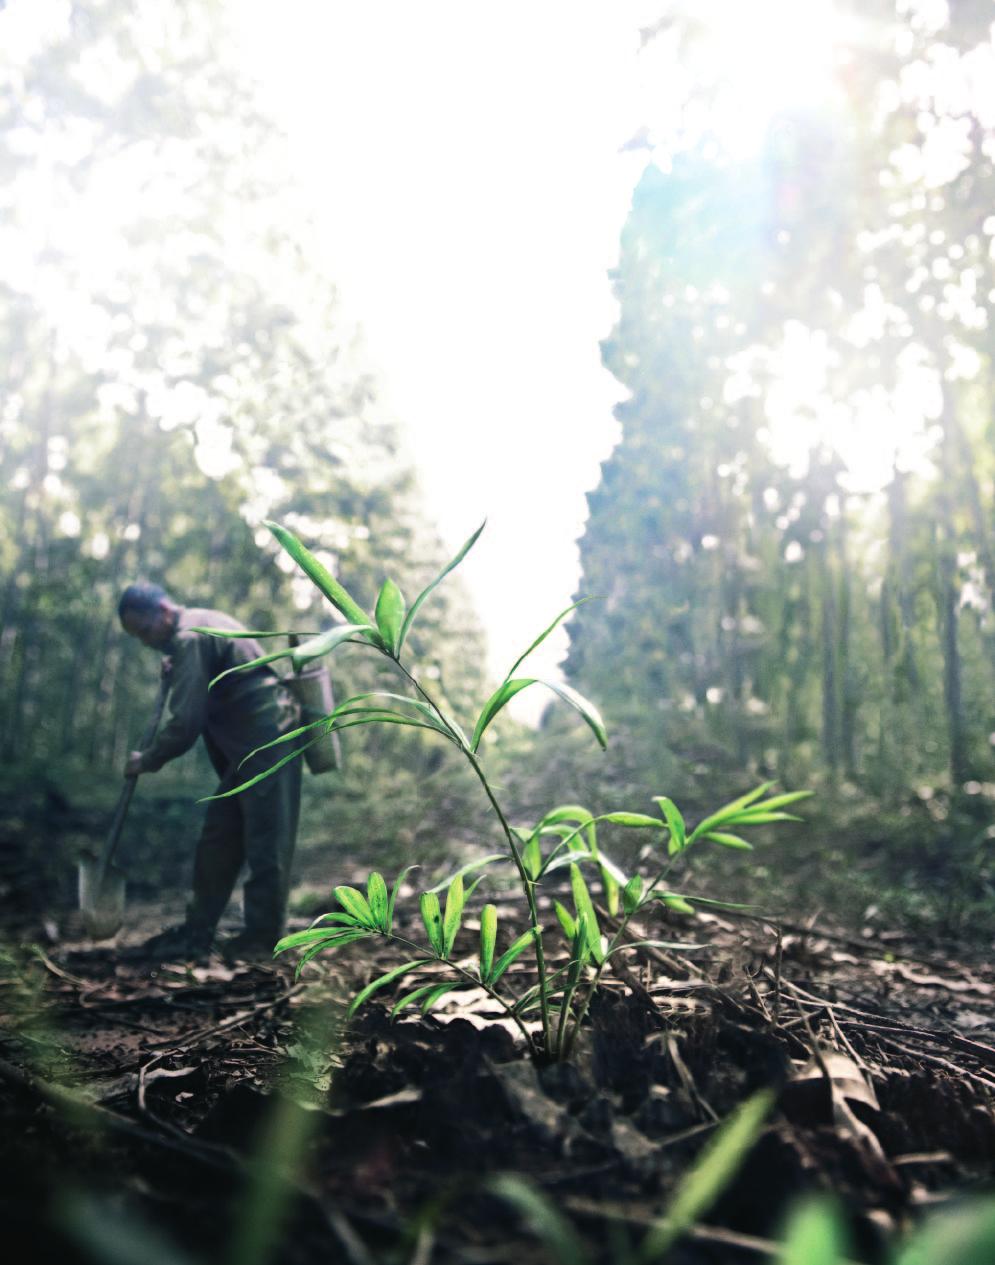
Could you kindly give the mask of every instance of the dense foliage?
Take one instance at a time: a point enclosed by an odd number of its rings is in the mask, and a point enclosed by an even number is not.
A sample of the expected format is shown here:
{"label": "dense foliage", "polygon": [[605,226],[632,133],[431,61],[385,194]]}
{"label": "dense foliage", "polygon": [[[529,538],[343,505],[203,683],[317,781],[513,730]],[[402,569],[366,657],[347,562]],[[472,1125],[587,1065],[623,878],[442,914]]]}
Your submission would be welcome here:
{"label": "dense foliage", "polygon": [[[848,44],[837,51],[836,112],[785,110],[771,120],[761,150],[745,158],[724,152],[721,136],[699,134],[655,157],[635,191],[615,282],[621,318],[604,345],[604,362],[631,393],[617,411],[624,433],[590,499],[580,591],[605,595],[601,610],[587,605],[573,617],[568,675],[622,731],[613,776],[637,776],[677,754],[710,770],[746,767],[796,783],[814,777],[896,802],[939,785],[970,797],[992,793],[995,560],[991,309],[995,296],[995,123],[990,88],[995,59],[988,5],[883,4],[836,7],[851,19]],[[685,50],[704,38],[690,20],[676,26]],[[674,22],[646,32],[647,42],[674,34]]]}

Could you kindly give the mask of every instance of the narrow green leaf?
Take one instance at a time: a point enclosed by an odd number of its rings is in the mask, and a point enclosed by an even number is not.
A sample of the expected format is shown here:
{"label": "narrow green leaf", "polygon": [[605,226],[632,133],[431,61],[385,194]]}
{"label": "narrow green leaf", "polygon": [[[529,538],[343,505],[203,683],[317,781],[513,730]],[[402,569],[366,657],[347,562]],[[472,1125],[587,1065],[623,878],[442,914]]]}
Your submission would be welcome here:
{"label": "narrow green leaf", "polygon": [[695,909],[681,894],[665,892],[663,893],[655,892],[652,897],[661,901],[666,907],[675,911],[690,915],[695,915]]}
{"label": "narrow green leaf", "polygon": [[369,875],[367,889],[367,900],[375,926],[386,935],[390,930],[388,918],[388,893],[384,877],[378,872],[373,872]]}
{"label": "narrow green leaf", "polygon": [[676,855],[686,847],[686,828],[683,816],[670,798],[665,796],[653,796],[654,801],[658,803],[670,830],[670,839],[668,843],[668,855]]}
{"label": "narrow green leaf", "polygon": [[[281,953],[291,949],[320,942],[333,940],[342,933],[342,928],[324,927],[322,928],[313,928],[289,934],[278,941],[274,949],[274,953]],[[355,922],[351,925],[355,927]]]}
{"label": "narrow green leaf", "polygon": [[671,1245],[706,1213],[734,1176],[757,1139],[774,1099],[772,1091],[764,1090],[753,1095],[723,1123],[691,1167],[680,1178],[664,1218],[649,1230],[640,1248],[640,1259],[645,1262],[656,1262]]}
{"label": "narrow green leaf", "polygon": [[542,678],[536,678],[537,682],[544,685],[580,714],[591,730],[603,750],[607,748],[608,736],[602,717],[596,707],[570,686]]}
{"label": "narrow green leaf", "polygon": [[560,924],[568,940],[571,942],[576,934],[576,921],[560,901],[554,900],[553,904],[555,913]]}
{"label": "narrow green leaf", "polygon": [[599,866],[607,909],[612,917],[617,917],[619,910],[621,885],[604,863]]}
{"label": "narrow green leaf", "polygon": [[713,947],[709,944],[691,943],[642,938],[635,940],[627,941],[616,946],[607,956],[611,956],[624,950],[644,946],[661,948],[674,951],[691,952]]}
{"label": "narrow green leaf", "polygon": [[447,982],[435,985],[423,1000],[420,1008],[423,1015],[428,1013],[437,1003],[443,997],[460,986],[460,981],[454,982]]}
{"label": "narrow green leaf", "polygon": [[486,518],[478,528],[464,544],[457,554],[451,561],[427,587],[418,595],[404,619],[397,641],[395,655],[399,656],[402,648],[415,618],[423,602],[437,586],[450,572],[456,568],[476,542],[486,525]]}
{"label": "narrow green leaf", "polygon": [[746,840],[736,835],[728,833],[711,831],[706,833],[703,837],[711,841],[736,850],[753,851],[753,845]]}
{"label": "narrow green leaf", "polygon": [[497,921],[497,914],[496,907],[492,904],[486,904],[483,909],[481,915],[479,960],[480,964],[480,974],[482,982],[489,983],[494,962],[494,953],[496,941]]}
{"label": "narrow green leaf", "polygon": [[532,879],[538,878],[541,871],[542,861],[540,839],[538,834],[533,834],[526,845],[522,852],[522,861],[527,874]]}
{"label": "narrow green leaf", "polygon": [[553,621],[515,662],[506,675],[505,680],[510,679],[521,664],[556,628],[565,617],[581,605],[593,599],[587,596],[574,603],[559,614]]}
{"label": "narrow green leaf", "polygon": [[387,914],[388,932],[392,929],[393,917],[396,898],[398,891],[407,875],[414,869],[419,868],[417,863],[405,867],[397,876],[391,890]]}
{"label": "narrow green leaf", "polygon": [[329,949],[342,947],[350,943],[369,937],[371,932],[367,930],[357,930],[355,931],[343,931],[332,940],[315,944],[304,952],[298,961],[295,971],[295,979],[299,979],[303,968],[315,957]]}
{"label": "narrow green leaf", "polygon": [[349,1017],[378,990],[406,974],[410,973],[427,965],[433,965],[431,961],[417,960],[412,960],[396,966],[369,984],[357,994],[351,1003],[347,1012]]}
{"label": "narrow green leaf", "polygon": [[293,630],[268,631],[252,630],[232,630],[199,626],[194,626],[189,631],[225,639],[248,639],[259,640],[280,637],[311,637],[319,635],[318,633]]}
{"label": "narrow green leaf", "polygon": [[353,915],[343,912],[333,912],[320,915],[314,919],[310,925],[312,929],[322,924],[340,924],[353,927],[361,925]]}
{"label": "narrow green leaf", "polygon": [[515,680],[505,681],[486,702],[477,720],[470,742],[470,751],[476,753],[482,737],[487,728],[496,716],[511,699],[522,690],[535,683],[534,679],[523,678]]}
{"label": "narrow green leaf", "polygon": [[[808,1198],[791,1211],[783,1242],[778,1257],[778,1265],[840,1265],[847,1248],[842,1219],[833,1205],[823,1198]],[[952,1264],[948,1256],[933,1256],[928,1259],[935,1265],[942,1261]],[[995,1240],[991,1248],[995,1254]]]}
{"label": "narrow green leaf", "polygon": [[448,958],[451,954],[457,933],[461,924],[464,901],[464,889],[463,878],[461,874],[457,874],[453,879],[448,889],[443,927],[443,955]]}
{"label": "narrow green leaf", "polygon": [[359,624],[340,624],[302,643],[289,652],[294,671],[298,672],[309,663],[330,653],[342,644],[373,629],[369,622]]}
{"label": "narrow green leaf", "polygon": [[416,1004],[437,987],[437,981],[432,981],[419,987],[402,997],[393,1007],[389,1017],[394,1018],[410,1005]]}
{"label": "narrow green leaf", "polygon": [[667,824],[659,819],[645,814],[623,811],[617,811],[601,815],[596,820],[633,828],[644,828],[667,829]]}
{"label": "narrow green leaf", "polygon": [[986,1197],[976,1198],[961,1207],[935,1214],[913,1238],[898,1258],[897,1265],[990,1265],[995,1259],[995,1203],[990,1194]]}
{"label": "narrow green leaf", "polygon": [[388,649],[392,654],[396,653],[406,606],[405,600],[400,590],[394,581],[387,577],[380,590],[375,607],[375,618],[378,629]]}
{"label": "narrow green leaf", "polygon": [[291,742],[305,733],[324,727],[323,732],[317,736],[322,737],[332,723],[331,716],[325,716],[281,735],[277,738],[252,750],[239,761],[237,768],[241,768],[255,756],[265,750]]}
{"label": "narrow green leaf", "polygon": [[431,946],[438,955],[442,957],[444,950],[444,939],[441,910],[438,895],[434,892],[424,892],[420,898],[420,904],[421,914]]}
{"label": "narrow green leaf", "polygon": [[[757,811],[746,816],[741,816],[728,819],[722,824],[730,824],[742,826],[766,824],[783,821],[789,821],[798,822],[804,820],[796,815],[778,811],[772,812]],[[698,829],[695,833],[703,833]]]}
{"label": "narrow green leaf", "polygon": [[292,532],[275,522],[264,520],[264,524],[271,532],[278,542],[319,589],[329,602],[351,623],[360,625],[368,623],[368,616],[330,572]]}
{"label": "narrow green leaf", "polygon": [[427,891],[431,892],[439,892],[448,887],[457,876],[464,876],[474,871],[499,861],[510,862],[509,856],[503,852],[498,854],[491,854],[478,860],[468,863],[455,872],[447,876]]}
{"label": "narrow green leaf", "polygon": [[601,932],[589,890],[580,869],[575,863],[570,866],[572,892],[579,922],[582,914],[586,916],[589,941],[592,955],[599,964],[604,961],[604,951],[601,944]]}
{"label": "narrow green leaf", "polygon": [[530,929],[515,940],[513,944],[500,957],[495,965],[490,981],[492,987],[501,978],[508,968],[534,939],[538,932],[534,929]]}
{"label": "narrow green leaf", "polygon": [[227,791],[210,796],[203,797],[196,802],[203,803],[234,796],[255,785],[274,774],[281,768],[293,760],[301,757],[307,749],[322,738],[324,734],[320,734],[315,738],[304,744],[280,759],[274,765],[243,783]]}
{"label": "narrow green leaf", "polygon": [[626,915],[632,915],[638,908],[641,900],[644,884],[642,876],[635,873],[622,890],[622,895],[623,908]]}
{"label": "narrow green leaf", "polygon": [[290,649],[285,649],[253,659],[243,664],[239,664],[220,673],[209,682],[208,689],[213,689],[220,681],[233,674],[248,671],[273,662],[290,657],[294,651]]}
{"label": "narrow green leaf", "polygon": [[347,886],[337,886],[334,890],[335,896],[345,911],[353,916],[366,927],[375,928],[377,924],[367,900],[358,889]]}

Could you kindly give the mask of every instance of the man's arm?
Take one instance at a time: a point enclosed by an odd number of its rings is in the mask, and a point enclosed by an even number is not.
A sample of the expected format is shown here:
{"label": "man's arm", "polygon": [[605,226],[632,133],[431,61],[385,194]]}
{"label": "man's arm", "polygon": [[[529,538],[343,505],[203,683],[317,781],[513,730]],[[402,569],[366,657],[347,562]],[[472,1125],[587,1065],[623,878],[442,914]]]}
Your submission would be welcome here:
{"label": "man's arm", "polygon": [[[172,655],[171,682],[166,719],[149,748],[142,753],[139,762],[130,757],[126,770],[126,775],[158,771],[167,762],[183,754],[192,747],[206,725],[208,689],[212,673],[210,638],[194,633],[183,633],[179,637]],[[128,773],[133,763],[137,766],[132,774]]]}

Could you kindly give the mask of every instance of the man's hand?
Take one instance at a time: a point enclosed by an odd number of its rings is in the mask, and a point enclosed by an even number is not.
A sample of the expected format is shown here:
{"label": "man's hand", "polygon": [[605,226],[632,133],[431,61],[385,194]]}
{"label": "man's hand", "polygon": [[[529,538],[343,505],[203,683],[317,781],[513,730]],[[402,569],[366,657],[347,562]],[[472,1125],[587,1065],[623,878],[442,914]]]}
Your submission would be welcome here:
{"label": "man's hand", "polygon": [[124,777],[138,777],[143,771],[142,762],[142,753],[139,751],[132,751],[128,757],[124,769]]}

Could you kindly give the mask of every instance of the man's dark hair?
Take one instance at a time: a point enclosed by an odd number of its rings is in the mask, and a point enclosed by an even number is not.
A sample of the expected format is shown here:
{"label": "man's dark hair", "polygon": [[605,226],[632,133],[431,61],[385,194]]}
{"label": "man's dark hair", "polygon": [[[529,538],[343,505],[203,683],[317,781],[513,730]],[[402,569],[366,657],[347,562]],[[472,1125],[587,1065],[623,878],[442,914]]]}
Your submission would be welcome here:
{"label": "man's dark hair", "polygon": [[119,599],[118,612],[119,619],[122,623],[126,614],[130,612],[140,615],[150,615],[157,611],[162,600],[169,596],[162,587],[149,583],[141,582],[127,586]]}

